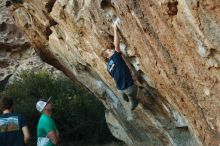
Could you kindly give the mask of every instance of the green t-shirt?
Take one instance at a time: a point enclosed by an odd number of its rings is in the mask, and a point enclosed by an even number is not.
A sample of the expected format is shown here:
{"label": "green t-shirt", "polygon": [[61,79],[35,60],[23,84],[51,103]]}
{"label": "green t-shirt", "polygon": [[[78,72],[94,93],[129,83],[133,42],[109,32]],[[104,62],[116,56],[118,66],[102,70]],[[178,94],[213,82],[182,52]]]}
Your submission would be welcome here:
{"label": "green t-shirt", "polygon": [[[47,135],[49,132],[56,131],[57,129],[54,121],[51,117],[46,115],[47,114],[42,114],[39,120],[37,128],[37,135],[38,139],[40,137],[47,137]],[[52,140],[50,140],[47,146],[54,146],[54,144],[50,141]]]}

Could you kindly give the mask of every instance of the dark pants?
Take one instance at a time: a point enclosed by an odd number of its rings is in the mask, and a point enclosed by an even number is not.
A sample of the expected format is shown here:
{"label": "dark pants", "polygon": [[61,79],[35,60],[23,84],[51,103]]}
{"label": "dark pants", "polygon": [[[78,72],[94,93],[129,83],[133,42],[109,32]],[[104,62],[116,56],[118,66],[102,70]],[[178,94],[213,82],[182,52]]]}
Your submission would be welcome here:
{"label": "dark pants", "polygon": [[137,94],[138,88],[135,84],[123,90],[118,90],[118,92],[122,94],[124,97],[123,93],[124,94],[128,97],[131,102],[130,101],[131,107],[131,108],[133,111],[138,104],[138,102],[136,98],[137,96]]}

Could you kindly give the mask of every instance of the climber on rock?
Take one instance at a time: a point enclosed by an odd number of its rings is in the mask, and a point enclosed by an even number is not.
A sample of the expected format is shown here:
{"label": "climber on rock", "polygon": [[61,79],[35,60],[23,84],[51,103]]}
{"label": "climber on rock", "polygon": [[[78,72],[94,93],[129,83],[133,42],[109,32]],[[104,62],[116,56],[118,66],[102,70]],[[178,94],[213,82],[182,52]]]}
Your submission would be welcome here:
{"label": "climber on rock", "polygon": [[137,87],[134,83],[134,81],[132,78],[131,72],[126,62],[127,62],[125,58],[121,52],[120,47],[117,31],[117,24],[113,24],[114,34],[114,44],[115,48],[113,49],[106,49],[102,52],[102,56],[103,56],[107,63],[107,69],[110,75],[113,77],[116,84],[116,86],[120,94],[121,93],[123,95],[123,99],[128,102],[129,102],[130,99],[131,109],[132,110],[133,110],[137,107],[138,103],[137,98],[136,100],[137,92]]}

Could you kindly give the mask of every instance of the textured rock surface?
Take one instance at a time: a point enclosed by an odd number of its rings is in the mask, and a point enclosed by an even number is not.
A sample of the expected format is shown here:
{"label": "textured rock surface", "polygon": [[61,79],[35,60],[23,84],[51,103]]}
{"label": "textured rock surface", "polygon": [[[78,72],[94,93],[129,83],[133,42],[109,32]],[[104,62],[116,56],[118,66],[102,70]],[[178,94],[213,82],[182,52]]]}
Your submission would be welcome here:
{"label": "textured rock surface", "polygon": [[[129,145],[176,145],[180,146],[199,145],[218,145],[220,140],[220,104],[219,100],[220,96],[220,85],[219,81],[220,77],[220,6],[217,0],[146,0],[103,0],[27,0],[20,4],[14,4],[10,7],[12,14],[16,21],[17,25],[21,27],[27,36],[32,42],[38,53],[43,60],[57,67],[73,80],[77,80],[86,86],[102,100],[107,109],[106,116],[110,129],[115,136],[124,141]],[[111,22],[117,17],[121,18],[119,27],[122,46],[133,67],[134,71],[138,76],[138,82],[142,87],[139,93],[139,99],[141,103],[133,113],[130,112],[128,104],[124,102],[116,90],[113,81],[106,71],[104,62],[99,53],[105,48],[111,47],[113,35],[111,26]]]}
{"label": "textured rock surface", "polygon": [[0,90],[2,90],[5,86],[9,79],[13,79],[13,75],[23,70],[30,70],[34,71],[41,70],[45,70],[53,72],[57,72],[57,70],[51,66],[43,62],[31,46],[28,40],[22,34],[17,27],[10,13],[6,7],[6,2],[7,1],[4,0],[0,1]]}

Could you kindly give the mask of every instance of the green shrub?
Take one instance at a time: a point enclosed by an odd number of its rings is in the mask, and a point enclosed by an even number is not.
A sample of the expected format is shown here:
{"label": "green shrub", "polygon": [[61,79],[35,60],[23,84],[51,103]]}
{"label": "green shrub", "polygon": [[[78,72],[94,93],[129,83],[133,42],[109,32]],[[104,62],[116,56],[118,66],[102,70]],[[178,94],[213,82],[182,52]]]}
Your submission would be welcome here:
{"label": "green shrub", "polygon": [[57,126],[59,130],[61,138],[63,142],[68,141],[83,141],[86,143],[102,143],[109,142],[114,140],[107,127],[105,120],[104,112],[104,108],[100,101],[91,94],[84,88],[78,85],[74,85],[71,81],[63,77],[56,77],[48,73],[44,72],[33,73],[31,72],[23,72],[17,76],[14,82],[8,86],[3,93],[14,98],[16,104],[15,107],[15,111],[24,115],[27,119],[32,136],[33,145],[35,145],[36,139],[36,129],[38,121],[40,115],[37,111],[35,107],[36,102],[39,98],[53,96],[52,101],[54,104],[54,112],[52,116],[55,120]]}

